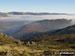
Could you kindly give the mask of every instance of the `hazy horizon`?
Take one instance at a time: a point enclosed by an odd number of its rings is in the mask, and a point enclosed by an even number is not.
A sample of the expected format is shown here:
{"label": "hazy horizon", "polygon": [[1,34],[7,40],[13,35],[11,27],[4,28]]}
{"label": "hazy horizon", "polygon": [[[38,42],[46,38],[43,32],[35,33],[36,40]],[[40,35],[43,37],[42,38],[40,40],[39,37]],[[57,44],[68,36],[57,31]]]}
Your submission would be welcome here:
{"label": "hazy horizon", "polygon": [[75,1],[73,0],[1,0],[0,3],[0,11],[3,12],[9,12],[13,11],[24,12],[43,12],[56,13],[66,13],[75,14],[75,13],[74,9],[75,11],[74,4],[75,6]]}

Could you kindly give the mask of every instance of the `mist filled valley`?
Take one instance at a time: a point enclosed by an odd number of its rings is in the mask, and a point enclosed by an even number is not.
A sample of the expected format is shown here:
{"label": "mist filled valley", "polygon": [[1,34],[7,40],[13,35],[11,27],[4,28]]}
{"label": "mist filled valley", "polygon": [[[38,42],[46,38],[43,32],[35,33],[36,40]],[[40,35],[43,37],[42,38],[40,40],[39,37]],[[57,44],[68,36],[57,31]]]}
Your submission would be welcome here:
{"label": "mist filled valley", "polygon": [[0,0],[0,56],[75,56],[75,0]]}
{"label": "mist filled valley", "polygon": [[43,55],[41,56],[45,55],[43,56],[50,55],[59,55],[60,51],[74,51],[75,49],[75,16],[74,14],[70,14],[54,13],[49,13],[51,14],[43,13],[38,14],[36,13],[26,13],[24,14],[17,12],[13,13],[1,13],[0,18],[0,52],[1,50],[0,55],[8,56],[12,55],[13,56],[39,56]]}
{"label": "mist filled valley", "polygon": [[21,33],[23,37],[23,33],[24,35],[27,34],[41,32],[45,32],[54,30],[59,29],[61,29],[74,24],[75,22],[74,17],[75,19],[75,15],[56,15],[58,14],[54,15],[32,15],[34,14],[30,15],[21,15],[23,14],[19,15],[19,14],[17,11],[18,14],[14,15],[16,14],[7,14],[7,16],[4,15],[3,17],[1,14],[0,19],[0,31],[8,35],[13,36],[15,35],[16,38],[16,36],[20,37]]}

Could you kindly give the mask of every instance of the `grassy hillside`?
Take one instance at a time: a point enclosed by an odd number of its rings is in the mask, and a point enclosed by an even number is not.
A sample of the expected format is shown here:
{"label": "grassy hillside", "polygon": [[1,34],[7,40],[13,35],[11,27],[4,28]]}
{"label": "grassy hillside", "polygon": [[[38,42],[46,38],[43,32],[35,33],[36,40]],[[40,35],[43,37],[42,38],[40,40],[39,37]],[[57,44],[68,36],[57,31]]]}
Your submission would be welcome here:
{"label": "grassy hillside", "polygon": [[[75,25],[63,29],[57,30],[55,32],[50,33],[49,32],[45,34],[40,34],[33,37],[33,36],[29,38],[23,38],[23,39],[21,39],[22,41],[28,41],[32,43],[37,43],[33,45],[30,45],[31,48],[33,47],[33,48],[35,48],[35,49],[40,49],[40,50],[51,50],[52,51],[52,50],[57,50],[60,51],[60,50],[68,50],[69,51],[70,50],[71,51],[71,50],[75,50],[75,33],[74,32],[75,31]],[[64,32],[62,33],[62,32]],[[66,32],[66,33],[65,33]],[[63,34],[64,33],[64,34]]]}
{"label": "grassy hillside", "polygon": [[[55,31],[56,32],[52,32],[52,34],[50,33],[46,34],[48,33],[44,34],[40,34],[35,36],[33,36],[30,38],[23,38],[19,40],[17,39],[15,39],[0,32],[0,55],[3,56],[7,56],[5,55],[10,56],[50,56],[52,52],[67,51],[75,51],[75,33],[65,34],[58,34],[59,31],[61,33],[63,31],[69,32],[67,31],[72,30],[74,31],[75,27],[74,29],[74,26],[71,26],[69,27]],[[52,56],[60,56],[56,54],[57,55],[53,55],[52,53]]]}
{"label": "grassy hillside", "polygon": [[[37,56],[38,54],[37,53],[42,52],[42,50],[36,50],[36,49],[33,49],[25,45],[23,42],[21,42],[20,40],[15,39],[0,32],[0,56],[33,56],[36,55]],[[40,54],[39,55],[40,55]]]}

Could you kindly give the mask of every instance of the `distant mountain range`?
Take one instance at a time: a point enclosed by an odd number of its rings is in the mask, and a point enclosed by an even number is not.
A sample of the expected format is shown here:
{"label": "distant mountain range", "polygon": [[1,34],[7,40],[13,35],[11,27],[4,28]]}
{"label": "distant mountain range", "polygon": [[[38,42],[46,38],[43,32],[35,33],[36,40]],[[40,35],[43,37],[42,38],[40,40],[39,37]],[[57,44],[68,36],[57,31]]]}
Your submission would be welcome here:
{"label": "distant mountain range", "polygon": [[71,15],[73,14],[63,13],[43,13],[45,12],[40,13],[28,12],[8,12],[8,14],[17,15]]}
{"label": "distant mountain range", "polygon": [[74,14],[62,13],[47,13],[41,12],[43,13],[38,13],[34,12],[36,13],[32,12],[11,12],[3,13],[5,12],[0,12],[0,16],[4,16],[11,15],[74,15]]}
{"label": "distant mountain range", "polygon": [[45,13],[47,12],[43,13],[45,12],[39,13],[35,13],[37,12],[33,13],[35,12],[8,12],[8,14],[19,15],[72,15],[74,14],[62,13]]}

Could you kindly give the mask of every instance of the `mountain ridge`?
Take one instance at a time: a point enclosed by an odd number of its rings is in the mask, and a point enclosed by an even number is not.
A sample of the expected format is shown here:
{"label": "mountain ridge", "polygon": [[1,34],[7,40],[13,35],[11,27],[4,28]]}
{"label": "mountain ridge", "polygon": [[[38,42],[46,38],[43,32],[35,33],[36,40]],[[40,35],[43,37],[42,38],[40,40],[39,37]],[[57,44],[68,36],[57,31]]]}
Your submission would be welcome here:
{"label": "mountain ridge", "polygon": [[[36,33],[40,33],[40,32],[47,32],[47,31],[52,31],[53,30],[64,28],[68,26],[71,25],[71,20],[66,20],[66,19],[58,19],[58,20],[41,20],[41,21],[32,22],[33,22],[24,26],[19,30],[17,32],[15,32],[15,34],[13,34],[15,38],[15,36],[18,36],[18,37],[21,36],[21,33],[22,35],[26,35],[28,33],[28,34],[32,34],[32,35]],[[60,24],[59,24],[60,23]],[[18,35],[19,35],[19,36]]]}
{"label": "mountain ridge", "polygon": [[0,15],[4,15],[2,14],[7,15],[75,15],[75,14],[63,13],[54,13],[42,12],[37,13],[39,12],[18,12],[14,11],[16,12],[0,12]]}

